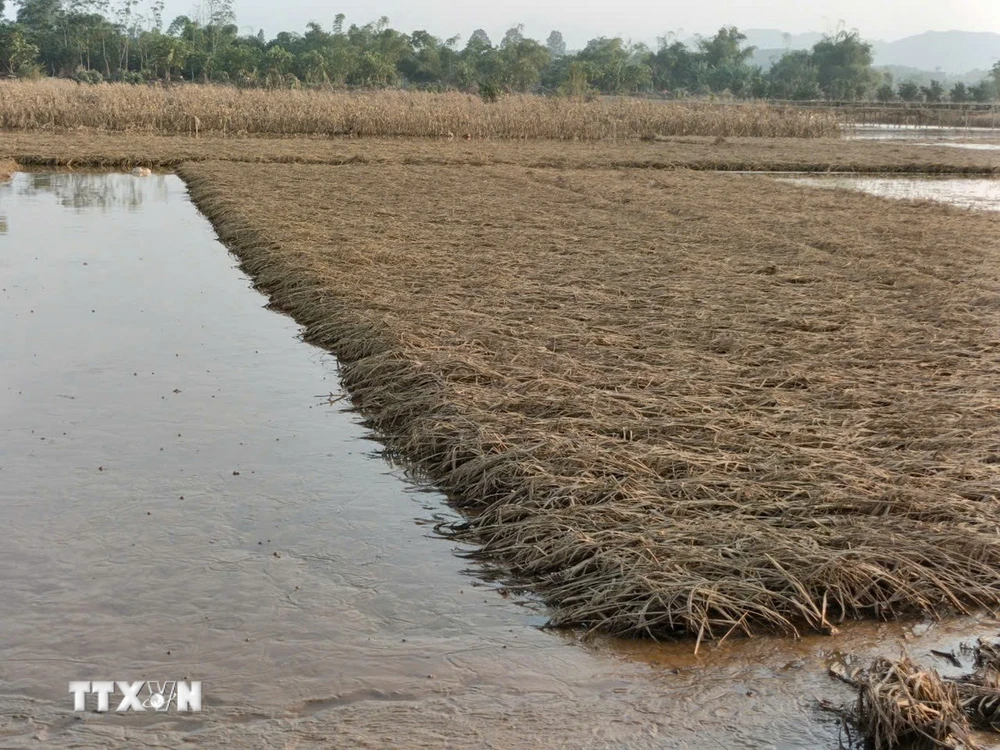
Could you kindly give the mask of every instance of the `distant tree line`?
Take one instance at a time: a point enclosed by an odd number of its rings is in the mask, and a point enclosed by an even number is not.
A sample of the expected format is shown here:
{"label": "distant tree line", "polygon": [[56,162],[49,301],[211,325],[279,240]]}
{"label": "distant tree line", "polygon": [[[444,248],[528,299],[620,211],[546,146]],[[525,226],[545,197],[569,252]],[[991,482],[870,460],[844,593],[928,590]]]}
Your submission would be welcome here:
{"label": "distant tree line", "polygon": [[601,94],[664,94],[671,97],[721,95],[739,98],[937,101],[992,101],[1000,89],[1000,63],[977,85],[956,84],[949,92],[936,82],[924,87],[904,82],[894,87],[891,76],[872,68],[872,46],[855,32],[841,31],[823,38],[809,50],[787,51],[768,71],[750,62],[755,49],[745,44],[746,36],[730,26],[688,45],[668,35],[659,39],[656,50],[615,37],[594,38],[581,50],[569,51],[560,31],[552,31],[544,43],[525,37],[521,26],[512,27],[497,43],[479,28],[462,44],[459,36],[442,39],[420,29],[408,34],[391,28],[387,18],[363,25],[345,26],[345,16],[337,15],[329,28],[310,22],[304,33],[282,32],[268,40],[263,33],[240,34],[232,0],[204,0],[199,17],[180,16],[165,24],[163,0],[152,0],[143,8],[134,0],[13,0],[14,20],[2,20],[5,0],[0,0],[0,76],[60,76],[93,83],[109,80],[130,82],[161,81],[217,82],[244,87],[353,86],[476,91],[489,100],[508,92],[541,92],[583,96]]}

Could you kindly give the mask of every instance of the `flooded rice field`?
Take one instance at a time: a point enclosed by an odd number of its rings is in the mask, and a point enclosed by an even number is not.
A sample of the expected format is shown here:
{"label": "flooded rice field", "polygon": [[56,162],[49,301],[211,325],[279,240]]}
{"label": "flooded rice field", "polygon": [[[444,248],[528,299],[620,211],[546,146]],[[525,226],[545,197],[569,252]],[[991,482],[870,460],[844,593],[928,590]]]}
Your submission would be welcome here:
{"label": "flooded rice field", "polygon": [[[819,709],[818,700],[847,701],[852,691],[825,674],[831,663],[909,652],[947,673],[959,672],[928,653],[998,631],[995,619],[847,625],[837,637],[735,639],[716,645],[629,643],[543,630],[544,611],[481,582],[447,541],[433,535],[433,521],[450,514],[441,496],[411,483],[345,405],[333,357],[300,341],[295,322],[268,309],[173,175],[21,174],[0,189],[0,610],[0,746],[206,746],[270,747],[389,746],[831,748],[837,747],[840,719]],[[204,702],[202,712],[75,713],[67,682],[76,680],[201,680]]]}
{"label": "flooded rice field", "polygon": [[978,143],[985,141],[1000,142],[1000,127],[958,127],[927,125],[860,124],[842,126],[842,134],[849,140],[876,140],[916,142],[921,141],[933,141],[935,146],[947,144],[965,146],[963,142]]}
{"label": "flooded rice field", "polygon": [[783,181],[810,187],[851,189],[882,197],[904,200],[928,200],[981,211],[1000,211],[1000,180],[993,178],[970,178],[915,176],[895,176],[810,175],[797,177],[779,178]]}

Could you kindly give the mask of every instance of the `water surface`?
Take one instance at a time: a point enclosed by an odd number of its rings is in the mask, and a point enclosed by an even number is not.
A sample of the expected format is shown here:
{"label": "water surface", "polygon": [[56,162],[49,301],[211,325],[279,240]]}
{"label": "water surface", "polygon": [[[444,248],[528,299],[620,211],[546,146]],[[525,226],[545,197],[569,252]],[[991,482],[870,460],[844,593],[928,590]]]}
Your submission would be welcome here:
{"label": "water surface", "polygon": [[928,200],[981,211],[1000,211],[1000,180],[993,178],[967,178],[923,176],[900,176],[810,175],[798,177],[778,178],[783,181],[810,187],[851,189],[882,197],[904,200]]}

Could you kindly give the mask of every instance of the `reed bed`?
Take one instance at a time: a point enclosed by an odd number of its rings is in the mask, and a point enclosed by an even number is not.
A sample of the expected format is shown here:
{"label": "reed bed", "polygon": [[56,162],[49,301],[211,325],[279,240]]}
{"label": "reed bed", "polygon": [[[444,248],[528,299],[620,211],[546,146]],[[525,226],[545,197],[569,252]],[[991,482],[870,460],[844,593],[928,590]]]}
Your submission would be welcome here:
{"label": "reed bed", "polygon": [[350,93],[321,90],[246,90],[212,85],[136,86],[121,84],[86,85],[64,80],[49,79],[35,82],[0,82],[0,129],[59,130],[83,128],[112,131],[183,134],[199,132],[232,135],[346,135],[362,137],[415,137],[590,140],[650,138],[679,135],[782,137],[806,138],[839,135],[835,117],[829,113],[803,112],[791,107],[762,104],[737,107],[698,103],[666,103],[624,98],[592,100],[512,94],[492,104],[468,94],[407,92],[397,90]]}
{"label": "reed bed", "polygon": [[388,447],[440,486],[469,519],[449,529],[516,583],[541,595],[552,607],[552,622],[629,636],[723,638],[733,633],[832,631],[846,618],[961,612],[1000,604],[1000,405],[995,386],[1000,374],[996,311],[1000,302],[1000,218],[940,206],[899,204],[845,192],[808,190],[759,177],[641,170],[538,170],[509,166],[294,165],[203,162],[180,167],[194,198],[272,302],[304,325],[306,339],[336,352],[355,405],[383,435]]}

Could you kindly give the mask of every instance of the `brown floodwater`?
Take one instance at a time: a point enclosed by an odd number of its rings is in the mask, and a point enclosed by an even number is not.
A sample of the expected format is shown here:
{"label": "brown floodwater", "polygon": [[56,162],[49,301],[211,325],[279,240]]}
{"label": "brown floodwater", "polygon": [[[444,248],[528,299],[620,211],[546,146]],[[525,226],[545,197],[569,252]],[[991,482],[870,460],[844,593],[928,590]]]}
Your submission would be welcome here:
{"label": "brown floodwater", "polygon": [[[845,626],[839,636],[726,641],[722,646],[625,642],[544,630],[545,610],[482,583],[449,541],[433,535],[433,521],[451,516],[441,495],[416,485],[388,461],[342,397],[334,357],[299,341],[295,322],[270,310],[189,200],[183,182],[170,175],[22,174],[0,189],[0,706],[0,746],[173,747],[436,747],[837,748],[840,721],[818,707],[818,700],[847,701],[852,691],[825,673],[830,664],[909,651],[919,659],[954,674],[957,670],[928,652],[999,631],[1000,624],[989,618]],[[201,713],[74,713],[69,680],[202,680],[205,707]]]}
{"label": "brown floodwater", "polygon": [[839,174],[835,175],[814,175],[778,178],[783,181],[810,187],[851,189],[882,197],[904,200],[929,200],[982,211],[1000,211],[1000,180],[988,177],[970,178],[926,176],[868,176]]}

